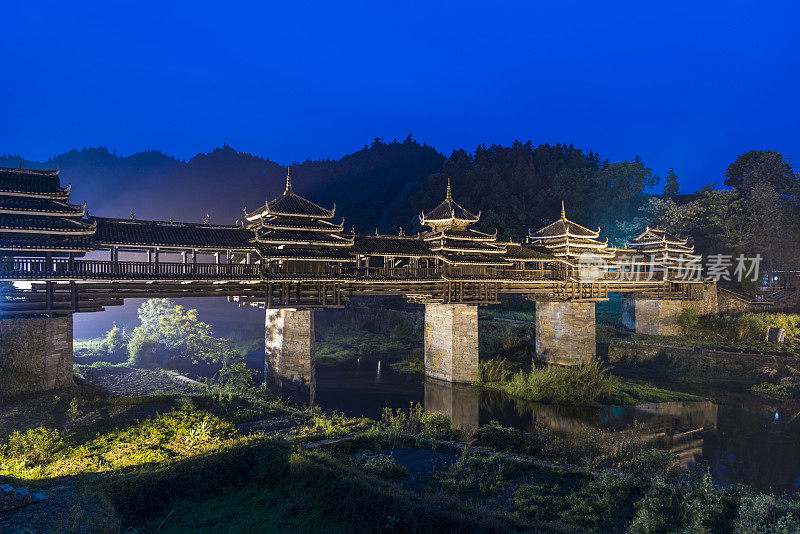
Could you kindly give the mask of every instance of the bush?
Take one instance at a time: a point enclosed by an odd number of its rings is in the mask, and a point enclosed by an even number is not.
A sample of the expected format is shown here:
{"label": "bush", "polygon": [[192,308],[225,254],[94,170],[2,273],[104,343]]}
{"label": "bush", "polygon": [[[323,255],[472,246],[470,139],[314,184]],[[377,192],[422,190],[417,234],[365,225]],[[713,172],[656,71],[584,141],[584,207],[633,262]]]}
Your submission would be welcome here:
{"label": "bush", "polygon": [[477,493],[483,496],[493,494],[506,486],[520,471],[521,465],[512,462],[503,458],[497,454],[487,456],[473,452],[465,448],[462,455],[445,470],[435,475],[444,490],[464,494]]}
{"label": "bush", "polygon": [[143,336],[134,336],[130,341],[128,345],[129,357],[129,364],[138,367],[147,367],[155,365],[163,359],[161,355],[163,348],[156,340]]}
{"label": "bush", "polygon": [[113,362],[122,361],[128,358],[128,348],[123,336],[121,329],[115,324],[107,333],[101,344],[101,349]]}
{"label": "bush", "polygon": [[22,464],[26,467],[44,464],[52,461],[55,457],[64,447],[64,442],[60,431],[43,427],[37,427],[24,432],[14,431],[10,436],[8,442],[2,449],[3,463],[7,460]]}
{"label": "bush", "polygon": [[365,471],[376,476],[384,478],[396,479],[403,478],[407,475],[408,470],[405,466],[399,465],[391,454],[378,454],[368,456],[364,459],[362,464]]}
{"label": "bush", "polygon": [[542,368],[534,369],[527,373],[523,371],[518,372],[505,381],[499,382],[486,383],[511,395],[531,401],[578,405],[595,404],[600,400],[611,398],[618,390],[617,382],[608,376],[608,372],[595,362],[571,367],[564,367],[552,365]]}
{"label": "bush", "polygon": [[699,317],[696,311],[692,309],[684,309],[679,316],[677,320],[678,325],[684,329],[684,332],[688,332],[697,328],[699,324]]}
{"label": "bush", "polygon": [[763,494],[748,494],[741,496],[739,503],[738,515],[734,524],[734,531],[741,534],[758,533],[800,533],[800,502]]}
{"label": "bush", "polygon": [[653,480],[650,490],[636,505],[636,515],[630,526],[630,531],[634,533],[669,532],[730,532],[732,528],[731,519],[734,515],[735,500],[730,493],[715,486],[707,473],[700,484],[686,485],[670,484],[659,478]]}
{"label": "bush", "polygon": [[411,403],[408,413],[400,409],[393,411],[389,408],[385,408],[382,415],[382,421],[385,429],[393,433],[404,435],[411,435],[429,439],[455,440],[460,438],[461,432],[451,427],[451,419],[442,413],[425,411],[422,405],[418,403]]}
{"label": "bush", "polygon": [[594,531],[603,531],[620,530],[627,526],[634,512],[634,505],[639,496],[647,489],[647,484],[642,480],[627,474],[619,474],[612,472],[605,472],[589,480],[579,491],[570,493],[566,500],[570,506],[559,515],[567,523]]}

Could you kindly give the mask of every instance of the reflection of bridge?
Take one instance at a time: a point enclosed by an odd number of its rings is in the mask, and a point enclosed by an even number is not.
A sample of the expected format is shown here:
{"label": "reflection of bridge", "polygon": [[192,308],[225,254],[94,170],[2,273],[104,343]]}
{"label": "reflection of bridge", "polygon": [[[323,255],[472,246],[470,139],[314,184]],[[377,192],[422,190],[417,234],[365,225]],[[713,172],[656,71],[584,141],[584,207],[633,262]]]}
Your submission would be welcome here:
{"label": "reflection of bridge", "polygon": [[567,219],[562,207],[561,219],[529,236],[526,244],[498,241],[496,236],[470,228],[481,218],[453,201],[449,188],[444,202],[419,218],[426,230],[414,235],[365,235],[344,231],[344,223],[331,223],[334,213],[294,193],[288,175],[285,193],[244,216],[248,223],[231,226],[91,217],[83,206],[69,204],[69,187],[61,187],[58,172],[0,168],[0,282],[5,281],[0,307],[0,334],[6,339],[39,339],[36,350],[9,344],[10,360],[44,378],[45,388],[66,383],[71,355],[71,313],[103,310],[132,298],[217,296],[267,309],[266,340],[270,370],[280,383],[304,383],[313,367],[313,310],[339,306],[352,295],[400,295],[426,306],[426,367],[430,375],[455,382],[471,382],[477,378],[477,305],[497,304],[501,294],[520,293],[536,301],[537,351],[544,360],[572,364],[594,354],[594,305],[613,291],[631,295],[627,308],[639,330],[662,334],[684,306],[713,306],[710,288],[680,278],[674,254],[692,253],[684,242],[660,230],[648,230],[622,250],[599,240],[599,234]]}
{"label": "reflection of bridge", "polygon": [[646,404],[628,407],[579,407],[542,404],[509,398],[496,392],[461,384],[455,384],[434,380],[425,380],[425,410],[448,414],[454,426],[472,434],[481,425],[493,420],[507,426],[513,426],[529,431],[532,425],[542,425],[557,434],[565,436],[585,434],[588,429],[602,428],[609,439],[609,446],[623,442],[638,442],[669,450],[682,468],[687,468],[703,455],[704,440],[708,431],[716,431],[719,407],[711,402],[673,402]]}

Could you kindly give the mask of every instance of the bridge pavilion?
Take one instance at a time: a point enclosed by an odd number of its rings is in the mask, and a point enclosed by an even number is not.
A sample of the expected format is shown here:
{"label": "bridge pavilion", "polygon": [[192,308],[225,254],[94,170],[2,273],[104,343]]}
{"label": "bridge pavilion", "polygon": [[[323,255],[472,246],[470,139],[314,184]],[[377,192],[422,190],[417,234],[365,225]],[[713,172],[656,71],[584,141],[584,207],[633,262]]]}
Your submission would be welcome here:
{"label": "bridge pavilion", "polygon": [[[338,306],[353,295],[400,295],[425,306],[425,358],[427,375],[449,381],[470,383],[478,379],[477,306],[498,303],[500,294],[523,294],[536,302],[537,356],[553,363],[574,364],[592,358],[595,348],[594,302],[605,299],[610,290],[636,296],[636,332],[661,328],[686,306],[686,285],[665,278],[641,283],[604,279],[587,284],[574,276],[575,259],[588,250],[601,257],[620,257],[597,233],[567,219],[564,213],[556,222],[530,235],[526,244],[498,241],[497,235],[476,230],[481,216],[454,201],[449,185],[443,202],[419,216],[423,229],[416,235],[367,235],[344,232],[344,220],[334,222],[335,206],[329,210],[293,192],[289,173],[283,193],[254,211],[245,211],[246,224],[226,225],[97,217],[88,215],[86,206],[69,203],[70,187],[61,187],[59,172],[0,168],[0,310],[0,335],[5,358],[40,379],[39,390],[65,386],[72,381],[72,313],[102,310],[130,298],[221,296],[265,308],[266,375],[280,385],[311,385],[315,371],[313,311]],[[665,232],[659,245],[643,234],[624,251],[667,259],[683,245]]]}

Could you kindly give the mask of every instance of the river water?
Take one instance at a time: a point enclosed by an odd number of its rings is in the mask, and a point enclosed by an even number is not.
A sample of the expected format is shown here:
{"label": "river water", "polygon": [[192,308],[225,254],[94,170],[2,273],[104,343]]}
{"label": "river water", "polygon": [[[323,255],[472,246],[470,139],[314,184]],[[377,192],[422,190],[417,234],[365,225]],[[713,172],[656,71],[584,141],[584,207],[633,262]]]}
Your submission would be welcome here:
{"label": "river water", "polygon": [[410,403],[422,403],[426,409],[448,414],[456,426],[469,430],[493,421],[525,431],[536,421],[566,435],[590,426],[615,431],[632,428],[648,437],[656,436],[661,445],[675,452],[686,469],[702,473],[709,469],[715,481],[722,484],[746,484],[763,491],[780,493],[800,490],[800,406],[794,409],[755,403],[745,407],[740,399],[714,395],[715,401],[654,403],[635,406],[575,407],[549,405],[515,399],[499,392],[471,386],[455,385],[413,374],[394,371],[389,364],[398,359],[398,355],[370,355],[354,360],[331,364],[318,362],[313,402],[327,411],[337,411],[349,416],[379,418],[384,407],[407,409]]}

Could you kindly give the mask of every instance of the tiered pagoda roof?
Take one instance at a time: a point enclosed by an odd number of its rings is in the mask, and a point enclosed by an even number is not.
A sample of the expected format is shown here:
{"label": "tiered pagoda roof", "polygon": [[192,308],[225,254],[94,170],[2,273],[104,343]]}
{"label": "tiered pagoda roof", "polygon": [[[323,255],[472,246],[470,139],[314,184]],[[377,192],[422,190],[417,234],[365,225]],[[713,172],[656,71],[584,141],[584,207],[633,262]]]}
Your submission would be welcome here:
{"label": "tiered pagoda roof", "polygon": [[354,257],[346,252],[353,246],[353,237],[342,235],[344,220],[337,224],[330,222],[335,213],[335,206],[329,210],[296,194],[292,189],[290,171],[287,170],[286,185],[283,194],[275,199],[268,201],[261,207],[251,212],[245,211],[245,217],[249,224],[247,228],[253,232],[252,242],[258,249],[262,259],[318,261],[354,261]]}
{"label": "tiered pagoda roof", "polygon": [[627,243],[628,248],[632,249],[651,257],[653,261],[667,264],[682,261],[695,261],[700,259],[700,256],[694,254],[694,247],[688,244],[688,238],[680,238],[662,229],[647,227],[645,231],[635,238]]}
{"label": "tiered pagoda roof", "polygon": [[85,218],[85,205],[74,205],[69,203],[70,187],[61,187],[58,169],[45,171],[26,169],[0,168],[0,250],[6,251],[43,252],[85,252],[91,250],[91,238],[96,230],[96,222]]}
{"label": "tiered pagoda roof", "polygon": [[502,257],[506,252],[505,245],[496,242],[496,231],[493,235],[484,233],[468,227],[480,220],[480,212],[476,215],[461,206],[453,200],[449,177],[445,201],[429,212],[420,214],[420,223],[424,226],[429,226],[430,230],[423,232],[420,237],[432,252],[445,263],[453,265],[496,265],[505,266],[513,264]]}
{"label": "tiered pagoda roof", "polygon": [[535,232],[529,232],[528,240],[529,244],[545,247],[556,257],[569,261],[576,260],[584,253],[592,253],[604,259],[614,259],[616,248],[609,246],[607,238],[604,242],[599,240],[600,229],[593,231],[570,220],[566,216],[563,200],[560,219]]}

